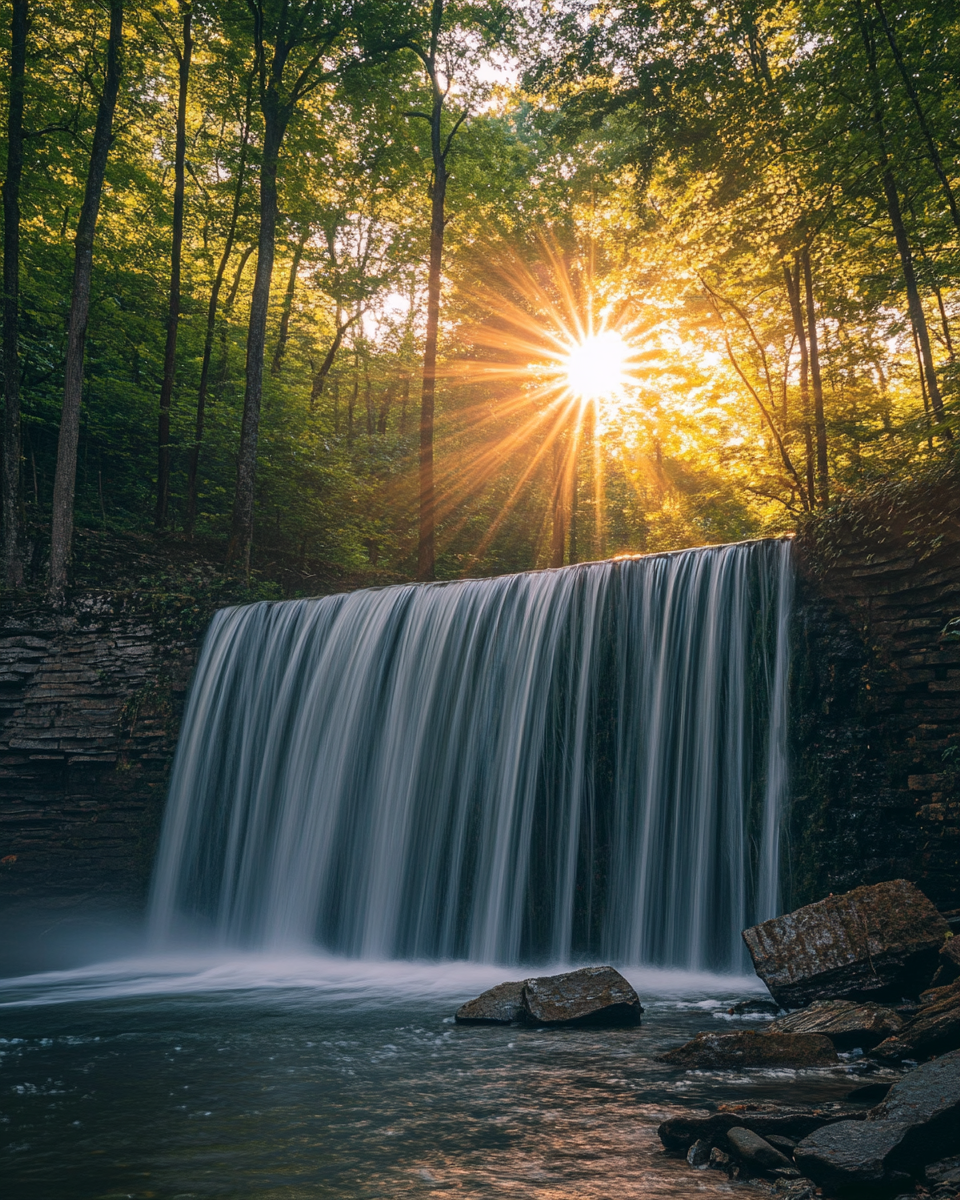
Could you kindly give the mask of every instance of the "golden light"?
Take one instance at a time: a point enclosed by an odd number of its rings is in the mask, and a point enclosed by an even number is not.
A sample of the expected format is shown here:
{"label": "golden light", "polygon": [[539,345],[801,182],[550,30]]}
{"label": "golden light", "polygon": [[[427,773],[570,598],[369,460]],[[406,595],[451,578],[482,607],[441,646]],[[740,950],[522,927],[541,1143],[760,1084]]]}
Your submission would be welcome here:
{"label": "golden light", "polygon": [[563,365],[566,385],[569,392],[582,401],[609,399],[617,395],[628,382],[626,367],[630,354],[630,348],[619,332],[613,330],[604,330],[586,337],[571,348]]}

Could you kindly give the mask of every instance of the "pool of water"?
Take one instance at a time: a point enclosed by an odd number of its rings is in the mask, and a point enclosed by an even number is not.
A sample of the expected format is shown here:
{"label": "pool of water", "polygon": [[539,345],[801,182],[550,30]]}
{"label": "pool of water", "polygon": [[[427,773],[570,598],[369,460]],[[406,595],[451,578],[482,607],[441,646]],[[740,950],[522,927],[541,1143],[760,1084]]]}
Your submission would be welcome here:
{"label": "pool of water", "polygon": [[626,970],[647,1009],[640,1028],[611,1031],[540,1031],[509,1027],[457,1027],[451,1019],[458,1004],[490,985],[526,972],[465,964],[360,963],[305,954],[270,958],[251,956],[135,959],[0,981],[0,1175],[6,1200],[232,1197],[277,1200],[512,1195],[540,1198],[650,1198],[749,1194],[714,1171],[697,1172],[663,1154],[656,1132],[658,1122],[679,1109],[732,1099],[838,1100],[860,1081],[856,1059],[826,1071],[680,1072],[653,1061],[658,1053],[703,1029],[736,1028],[725,1009],[757,988],[757,981]]}

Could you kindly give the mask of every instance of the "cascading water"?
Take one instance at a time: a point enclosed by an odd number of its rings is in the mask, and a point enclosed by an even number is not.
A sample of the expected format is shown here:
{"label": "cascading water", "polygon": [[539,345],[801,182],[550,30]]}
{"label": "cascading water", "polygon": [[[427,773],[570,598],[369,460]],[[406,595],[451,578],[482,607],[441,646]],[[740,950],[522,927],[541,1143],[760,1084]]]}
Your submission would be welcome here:
{"label": "cascading water", "polygon": [[739,929],[777,911],[781,819],[786,787],[788,625],[792,586],[789,541],[762,541],[490,579],[392,587],[318,599],[252,605],[219,612],[209,631],[185,716],[153,885],[151,916],[155,938],[169,941],[185,923],[206,926],[224,943],[266,949],[309,943],[352,956],[458,958],[493,962],[603,960],[734,971],[745,963]]}

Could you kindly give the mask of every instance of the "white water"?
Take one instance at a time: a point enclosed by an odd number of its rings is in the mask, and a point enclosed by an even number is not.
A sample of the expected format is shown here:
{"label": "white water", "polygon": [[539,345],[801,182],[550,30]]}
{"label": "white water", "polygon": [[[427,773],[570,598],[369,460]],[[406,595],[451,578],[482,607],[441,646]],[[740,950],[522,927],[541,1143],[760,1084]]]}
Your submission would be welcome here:
{"label": "white water", "polygon": [[585,958],[699,971],[739,972],[745,963],[739,930],[777,911],[781,821],[785,799],[790,542],[770,540],[486,580],[408,586],[222,611],[211,625],[185,716],[152,892],[151,923],[156,945],[172,945],[186,927],[212,932],[222,946],[278,953],[314,944],[335,955],[367,959],[459,959],[475,963],[568,962]]}

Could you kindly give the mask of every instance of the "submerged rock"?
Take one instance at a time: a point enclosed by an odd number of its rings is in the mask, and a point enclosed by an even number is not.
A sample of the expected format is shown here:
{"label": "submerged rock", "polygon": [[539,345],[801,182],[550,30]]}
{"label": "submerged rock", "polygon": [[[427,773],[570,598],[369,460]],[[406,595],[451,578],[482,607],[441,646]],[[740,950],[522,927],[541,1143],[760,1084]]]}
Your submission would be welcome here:
{"label": "submerged rock", "polygon": [[798,1140],[829,1123],[852,1119],[864,1119],[865,1112],[856,1113],[842,1105],[778,1105],[770,1103],[721,1104],[716,1112],[704,1115],[682,1114],[670,1118],[658,1126],[658,1135],[665,1148],[672,1150],[684,1150],[700,1138],[715,1144],[733,1127],[747,1128],[768,1140],[772,1134]]}
{"label": "submerged rock", "polygon": [[659,1056],[657,1060],[681,1067],[706,1069],[787,1066],[795,1067],[831,1065],[839,1060],[831,1040],[822,1035],[805,1033],[777,1033],[747,1030],[727,1033],[702,1032],[692,1040]]}
{"label": "submerged rock", "polygon": [[626,1026],[639,1024],[643,1010],[636,992],[621,974],[608,965],[586,968],[553,976],[527,979],[523,987],[523,1021],[542,1026]]}
{"label": "submerged rock", "polygon": [[905,880],[894,880],[831,897],[742,931],[756,971],[780,1006],[797,1009],[818,1000],[845,998],[880,999],[917,995],[932,978],[949,926],[933,905],[913,884]]}
{"label": "submerged rock", "polygon": [[871,1056],[886,1061],[923,1058],[932,1054],[960,1049],[960,980],[953,984],[927,992],[920,998],[924,1002],[915,1014],[906,1021],[899,1031],[872,1049]]}
{"label": "submerged rock", "polygon": [[728,1144],[738,1159],[747,1165],[759,1170],[770,1171],[776,1169],[793,1170],[794,1163],[782,1152],[753,1131],[741,1126],[737,1126],[728,1130],[726,1136]]}
{"label": "submerged rock", "polygon": [[827,1036],[837,1049],[846,1050],[859,1046],[868,1049],[902,1028],[904,1023],[902,1018],[889,1008],[868,1002],[858,1003],[842,1000],[816,1002],[808,1008],[788,1014],[773,1021],[770,1027],[770,1032],[795,1033],[819,1033]]}
{"label": "submerged rock", "polygon": [[515,982],[505,982],[490,989],[474,999],[463,1004],[456,1012],[455,1019],[458,1024],[509,1024],[520,1020],[523,1012],[523,996],[524,980]]}

